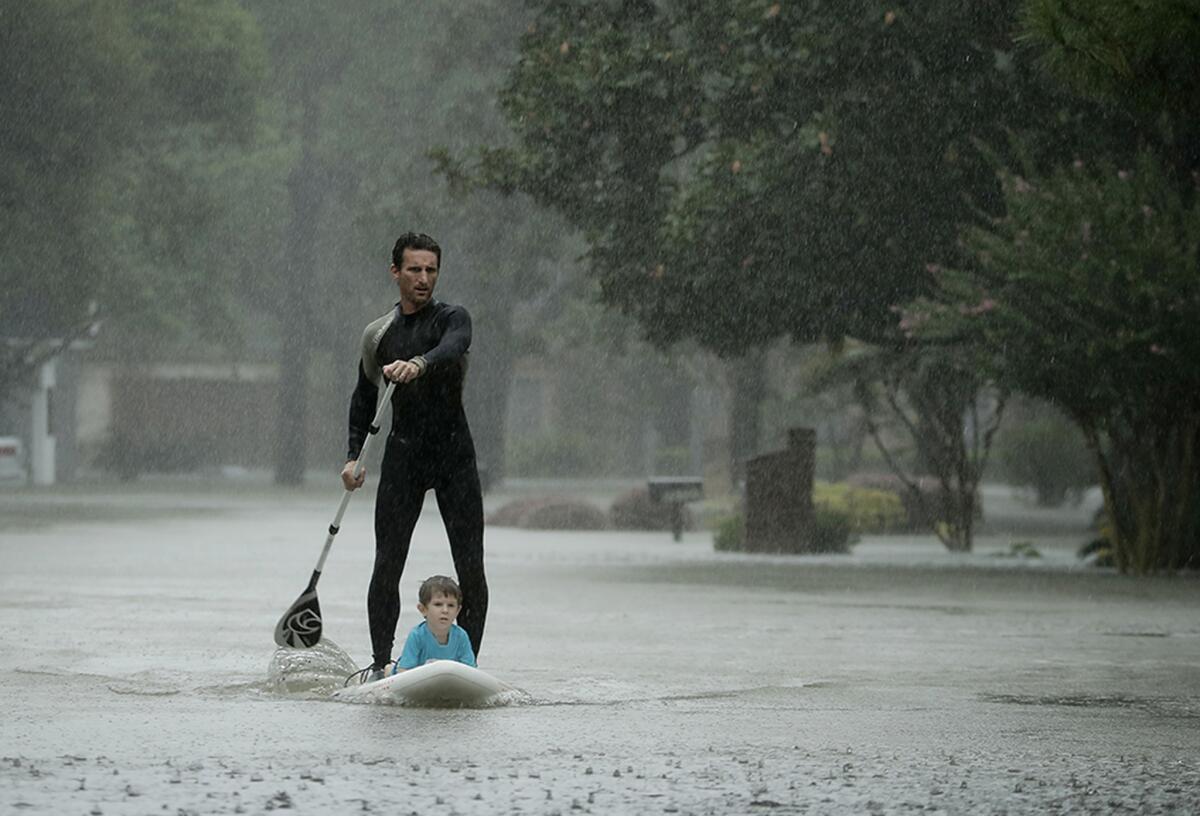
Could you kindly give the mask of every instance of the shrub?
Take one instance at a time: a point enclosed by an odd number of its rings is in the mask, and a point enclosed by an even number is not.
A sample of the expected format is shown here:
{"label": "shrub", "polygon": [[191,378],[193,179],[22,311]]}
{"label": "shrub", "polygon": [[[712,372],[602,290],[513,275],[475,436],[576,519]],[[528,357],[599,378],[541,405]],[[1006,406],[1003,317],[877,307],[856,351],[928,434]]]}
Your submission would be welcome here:
{"label": "shrub", "polygon": [[741,551],[743,547],[743,518],[741,514],[733,514],[717,518],[714,524],[714,548],[719,551]]}
{"label": "shrub", "polygon": [[[941,487],[936,479],[928,476],[915,478],[915,483],[920,496],[915,495],[898,476],[888,473],[859,473],[846,478],[846,483],[852,486],[890,492],[898,497],[904,510],[907,522],[892,532],[922,532],[932,530],[938,521],[936,513],[942,502]],[[981,514],[981,507],[976,503],[976,518]]]}
{"label": "shrub", "polygon": [[1095,536],[1080,547],[1077,552],[1078,558],[1093,566],[1104,567],[1112,567],[1116,566],[1111,520],[1105,508],[1101,508],[1094,516],[1092,525],[1095,530]]}
{"label": "shrub", "polygon": [[817,482],[814,486],[813,502],[815,508],[825,508],[840,512],[848,518],[851,531],[858,534],[900,532],[909,529],[909,516],[899,496],[889,490],[860,487],[845,483]]}
{"label": "shrub", "polygon": [[488,525],[547,530],[599,530],[608,528],[608,520],[603,511],[587,502],[561,497],[534,497],[511,501],[498,509],[487,518]]}
{"label": "shrub", "polygon": [[[612,505],[609,516],[613,527],[618,529],[659,531],[672,529],[672,508],[670,504],[653,502],[650,498],[648,488],[643,486],[635,488],[619,496]],[[686,506],[682,508],[683,520],[683,529],[688,530],[694,529],[694,520],[691,511]]]}
{"label": "shrub", "polygon": [[[849,517],[845,512],[824,506],[815,506],[812,525],[806,537],[795,541],[792,547],[781,551],[796,554],[827,553],[847,553],[854,539]],[[714,549],[721,551],[745,551],[744,517],[740,513],[719,518],[714,526]]]}
{"label": "shrub", "polygon": [[808,551],[819,553],[847,553],[854,540],[850,516],[843,511],[821,505],[814,506],[813,526],[811,532]]}
{"label": "shrub", "polygon": [[1033,488],[1038,505],[1050,507],[1060,505],[1069,498],[1078,499],[1084,489],[1096,482],[1096,465],[1081,433],[1068,421],[1057,414],[1041,416],[1031,421],[1005,428],[996,439],[996,455],[1004,479],[1012,485]]}
{"label": "shrub", "polygon": [[567,477],[585,475],[596,472],[598,463],[603,458],[596,442],[588,436],[579,434],[544,434],[537,436],[515,440],[509,450],[507,463],[509,472],[516,476],[534,476]]}

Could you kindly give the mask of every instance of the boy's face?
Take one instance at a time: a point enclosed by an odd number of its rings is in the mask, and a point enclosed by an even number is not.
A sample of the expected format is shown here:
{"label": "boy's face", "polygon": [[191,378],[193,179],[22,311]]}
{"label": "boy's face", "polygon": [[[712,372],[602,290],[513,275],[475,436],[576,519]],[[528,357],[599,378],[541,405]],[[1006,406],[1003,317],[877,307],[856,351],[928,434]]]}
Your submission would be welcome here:
{"label": "boy's face", "polygon": [[444,640],[456,618],[459,611],[459,601],[452,595],[435,592],[427,605],[418,603],[418,610],[425,618],[428,627],[439,640]]}

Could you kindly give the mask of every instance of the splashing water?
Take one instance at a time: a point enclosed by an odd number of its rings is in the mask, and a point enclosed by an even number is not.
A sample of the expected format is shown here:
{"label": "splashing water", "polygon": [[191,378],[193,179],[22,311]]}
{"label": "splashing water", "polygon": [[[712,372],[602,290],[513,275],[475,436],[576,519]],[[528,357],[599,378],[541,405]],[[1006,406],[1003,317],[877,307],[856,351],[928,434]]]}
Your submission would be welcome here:
{"label": "splashing water", "polygon": [[334,642],[326,638],[313,647],[305,649],[286,647],[277,648],[268,667],[267,689],[277,694],[312,697],[327,697],[342,686],[347,676],[355,672],[358,668],[349,655]]}

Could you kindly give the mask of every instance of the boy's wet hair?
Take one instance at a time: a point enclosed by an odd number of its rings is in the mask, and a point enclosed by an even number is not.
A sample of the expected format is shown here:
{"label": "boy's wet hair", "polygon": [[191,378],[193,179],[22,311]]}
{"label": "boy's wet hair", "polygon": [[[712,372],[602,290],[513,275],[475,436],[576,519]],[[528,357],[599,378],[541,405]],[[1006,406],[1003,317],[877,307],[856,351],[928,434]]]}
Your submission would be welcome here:
{"label": "boy's wet hair", "polygon": [[442,575],[435,575],[425,580],[419,588],[418,599],[421,606],[427,606],[436,594],[442,594],[454,597],[460,606],[462,602],[462,593],[460,587],[452,578]]}

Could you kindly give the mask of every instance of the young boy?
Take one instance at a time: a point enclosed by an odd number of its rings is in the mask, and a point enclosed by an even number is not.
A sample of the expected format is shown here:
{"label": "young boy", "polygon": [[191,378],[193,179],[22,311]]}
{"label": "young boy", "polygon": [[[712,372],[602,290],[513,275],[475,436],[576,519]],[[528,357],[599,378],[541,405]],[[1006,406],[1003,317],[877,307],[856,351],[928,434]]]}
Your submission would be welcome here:
{"label": "young boy", "polygon": [[475,668],[476,660],[467,633],[454,622],[461,606],[462,598],[461,590],[454,580],[446,576],[436,575],[424,581],[419,589],[417,609],[426,620],[410,630],[400,657],[396,662],[393,673],[415,668],[433,660],[453,660]]}

